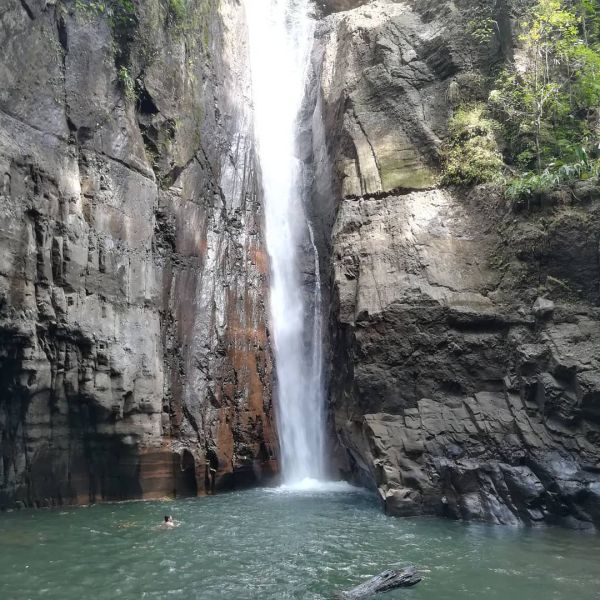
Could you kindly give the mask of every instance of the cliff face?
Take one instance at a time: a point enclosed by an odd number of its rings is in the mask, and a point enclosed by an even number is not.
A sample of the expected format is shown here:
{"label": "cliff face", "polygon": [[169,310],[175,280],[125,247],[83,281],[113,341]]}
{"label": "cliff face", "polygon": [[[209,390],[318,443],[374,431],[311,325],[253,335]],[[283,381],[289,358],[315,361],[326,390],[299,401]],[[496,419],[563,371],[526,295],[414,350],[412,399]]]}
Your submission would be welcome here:
{"label": "cliff face", "polygon": [[[271,393],[272,362],[266,323],[267,273],[261,200],[251,129],[245,19],[237,0],[180,2],[112,0],[102,5],[91,1],[7,0],[0,11],[0,412],[0,507],[203,493],[258,481],[275,471]],[[596,186],[582,185],[573,196],[554,195],[519,211],[490,186],[471,190],[441,189],[437,184],[438,153],[451,115],[450,82],[469,100],[484,97],[483,76],[512,52],[507,2],[494,2],[498,34],[486,45],[475,44],[464,31],[473,2],[322,0],[310,90],[302,117],[301,154],[313,176],[311,216],[322,261],[323,299],[330,304],[331,412],[340,466],[351,477],[377,488],[389,514],[437,514],[502,523],[556,522],[578,527],[600,526],[600,199]],[[303,275],[313,285],[312,263]]]}
{"label": "cliff face", "polygon": [[267,268],[260,197],[249,110],[244,14],[235,0],[188,2],[185,15],[173,11],[179,4],[153,0],[135,4],[118,0],[105,3],[109,14],[90,1],[6,0],[0,12],[0,257],[0,507],[19,502],[30,505],[198,493],[256,481],[274,470],[271,419],[271,358],[265,319]]}
{"label": "cliff face", "polygon": [[377,488],[390,515],[437,514],[502,523],[556,522],[578,527],[600,526],[600,254],[600,197],[595,186],[584,186],[572,197],[553,196],[520,212],[491,187],[471,190],[442,189],[436,185],[437,156],[452,109],[447,89],[455,81],[464,98],[478,99],[482,76],[510,53],[510,22],[504,2],[495,3],[500,31],[488,45],[477,45],[466,35],[464,23],[473,2],[377,2],[327,17],[321,24],[313,60],[315,83],[313,122],[322,124],[322,139],[314,138],[315,173],[332,172],[333,194],[314,193],[314,212],[319,214],[332,271],[331,349],[331,409],[343,468],[355,478]]}

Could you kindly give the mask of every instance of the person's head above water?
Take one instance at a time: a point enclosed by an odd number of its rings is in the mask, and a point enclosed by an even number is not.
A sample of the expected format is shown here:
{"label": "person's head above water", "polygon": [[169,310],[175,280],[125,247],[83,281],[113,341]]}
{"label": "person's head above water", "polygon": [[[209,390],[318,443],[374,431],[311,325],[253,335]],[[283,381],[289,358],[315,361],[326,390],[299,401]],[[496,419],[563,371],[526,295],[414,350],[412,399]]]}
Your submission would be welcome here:
{"label": "person's head above water", "polygon": [[172,520],[172,516],[168,515],[165,515],[164,517],[164,521],[167,522],[171,522]]}

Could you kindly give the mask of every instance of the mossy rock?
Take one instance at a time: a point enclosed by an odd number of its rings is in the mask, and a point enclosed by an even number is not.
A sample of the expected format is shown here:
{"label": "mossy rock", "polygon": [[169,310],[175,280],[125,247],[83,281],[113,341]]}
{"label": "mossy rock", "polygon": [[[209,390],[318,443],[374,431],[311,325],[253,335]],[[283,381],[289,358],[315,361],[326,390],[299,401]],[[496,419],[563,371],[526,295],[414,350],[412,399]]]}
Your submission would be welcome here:
{"label": "mossy rock", "polygon": [[504,169],[504,162],[496,138],[496,133],[499,129],[499,125],[494,121],[486,116],[486,107],[481,103],[476,103],[468,106],[460,107],[453,116],[449,123],[450,139],[443,150],[443,168],[442,183],[449,185],[469,185],[480,184],[500,179]]}
{"label": "mossy rock", "polygon": [[428,189],[435,186],[438,178],[435,172],[425,165],[416,165],[396,164],[380,165],[380,173],[383,190],[388,191],[400,188],[413,190]]}

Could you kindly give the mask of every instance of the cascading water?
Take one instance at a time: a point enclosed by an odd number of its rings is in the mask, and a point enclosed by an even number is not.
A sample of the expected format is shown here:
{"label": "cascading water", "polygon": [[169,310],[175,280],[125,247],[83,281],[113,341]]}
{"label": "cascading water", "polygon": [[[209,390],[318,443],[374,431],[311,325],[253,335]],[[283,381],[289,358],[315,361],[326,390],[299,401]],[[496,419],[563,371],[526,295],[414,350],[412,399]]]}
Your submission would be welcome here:
{"label": "cascading water", "polygon": [[[296,156],[297,140],[297,120],[305,90],[307,69],[313,37],[313,22],[309,16],[310,0],[244,0],[249,29],[255,128],[262,175],[265,203],[267,244],[271,265],[270,303],[277,376],[277,414],[283,477],[286,485],[297,485],[324,478],[324,395],[323,376],[321,296],[318,257],[311,228],[304,210],[302,194],[302,163]],[[302,285],[300,249],[304,246],[313,252],[315,285],[311,298]]]}

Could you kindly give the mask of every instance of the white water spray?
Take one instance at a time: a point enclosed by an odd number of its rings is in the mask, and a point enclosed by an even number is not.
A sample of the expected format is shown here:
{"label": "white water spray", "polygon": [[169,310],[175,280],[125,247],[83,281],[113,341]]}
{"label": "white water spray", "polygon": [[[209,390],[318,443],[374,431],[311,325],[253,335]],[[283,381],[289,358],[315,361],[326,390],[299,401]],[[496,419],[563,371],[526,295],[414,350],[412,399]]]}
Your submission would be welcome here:
{"label": "white water spray", "polygon": [[[283,477],[288,486],[324,478],[324,393],[323,376],[321,296],[318,258],[311,227],[307,220],[302,199],[302,164],[296,156],[297,138],[297,120],[304,94],[314,26],[309,16],[309,0],[244,0],[249,26],[255,128],[265,196],[266,236],[271,265],[270,303],[277,376],[277,415]],[[301,279],[300,249],[303,244],[314,254],[315,286],[312,299],[307,298]]]}

